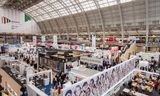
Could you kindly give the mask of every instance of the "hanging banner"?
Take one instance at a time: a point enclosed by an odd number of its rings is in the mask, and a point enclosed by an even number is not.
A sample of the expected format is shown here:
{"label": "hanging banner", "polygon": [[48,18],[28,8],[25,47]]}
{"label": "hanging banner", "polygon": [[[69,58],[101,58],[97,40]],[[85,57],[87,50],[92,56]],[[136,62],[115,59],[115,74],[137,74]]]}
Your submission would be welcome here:
{"label": "hanging banner", "polygon": [[77,83],[63,89],[63,95],[61,96],[98,96],[105,95],[105,93],[108,89],[113,88],[114,88],[115,83],[116,84],[130,72],[135,69],[135,61],[136,57],[133,58],[128,60],[122,63],[110,68],[92,76]]}
{"label": "hanging banner", "polygon": [[33,45],[36,45],[37,43],[37,37],[35,36],[33,36]]}
{"label": "hanging banner", "polygon": [[46,46],[45,45],[46,37],[45,39],[46,36],[44,34],[42,37],[41,35],[42,46]]}
{"label": "hanging banner", "polygon": [[95,51],[96,47],[96,36],[92,35],[92,47]]}
{"label": "hanging banner", "polygon": [[53,46],[54,48],[58,48],[57,39],[57,35],[53,35]]}
{"label": "hanging banner", "polygon": [[20,38],[20,42],[21,44],[24,43],[22,35]]}

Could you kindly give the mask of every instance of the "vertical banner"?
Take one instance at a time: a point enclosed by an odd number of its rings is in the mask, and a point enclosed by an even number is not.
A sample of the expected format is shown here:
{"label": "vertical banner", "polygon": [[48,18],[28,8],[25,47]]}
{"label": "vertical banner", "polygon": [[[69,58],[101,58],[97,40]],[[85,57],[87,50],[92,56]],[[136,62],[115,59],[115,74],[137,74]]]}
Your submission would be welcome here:
{"label": "vertical banner", "polygon": [[54,48],[58,48],[57,39],[57,35],[53,35],[53,46]]}
{"label": "vertical banner", "polygon": [[94,51],[96,48],[96,36],[94,35],[92,35],[92,47]]}
{"label": "vertical banner", "polygon": [[20,38],[20,42],[21,44],[24,43],[22,35]]}
{"label": "vertical banner", "polygon": [[45,39],[45,37],[47,36],[44,35],[42,36],[41,37],[42,44],[40,45],[45,46],[46,37]]}
{"label": "vertical banner", "polygon": [[33,45],[36,45],[37,43],[37,37],[35,36],[33,36]]}

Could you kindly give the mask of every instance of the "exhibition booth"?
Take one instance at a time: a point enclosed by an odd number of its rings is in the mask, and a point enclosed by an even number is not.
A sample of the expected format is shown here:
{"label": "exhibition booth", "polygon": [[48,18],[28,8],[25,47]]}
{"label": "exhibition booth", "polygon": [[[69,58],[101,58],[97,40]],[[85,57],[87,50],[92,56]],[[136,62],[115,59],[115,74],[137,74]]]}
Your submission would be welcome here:
{"label": "exhibition booth", "polygon": [[[132,81],[138,72],[142,70],[135,69],[136,63],[135,63],[137,59],[142,61],[138,61],[138,68],[145,67],[147,71],[150,71],[150,64],[154,56],[155,61],[159,62],[159,53],[139,53],[131,58],[119,64],[118,61],[116,62],[117,57],[120,56],[120,48],[117,46],[111,46],[106,50],[100,49],[96,49],[94,39],[93,42],[92,47],[88,47],[84,45],[77,45],[61,44],[59,45],[55,42],[51,42],[50,47],[52,45],[53,48],[49,47],[48,48],[44,47],[46,42],[43,35],[42,42],[43,47],[35,47],[37,42],[33,40],[33,43],[24,43],[19,46],[9,46],[8,48],[9,56],[5,55],[0,57],[2,68],[0,69],[2,77],[7,74],[6,78],[11,78],[12,82],[16,82],[16,88],[8,81],[3,80],[8,83],[6,86],[2,83],[5,87],[7,89],[15,96],[19,96],[20,92],[20,88],[25,84],[27,84],[27,91],[29,96],[49,96],[53,94],[55,90],[53,89],[56,87],[53,83],[55,78],[56,78],[61,93],[57,92],[58,95],[67,96],[85,96],[83,95],[92,96],[111,96],[114,94],[119,94],[119,91],[124,91],[124,93],[128,93],[131,91],[127,87],[122,90],[121,89],[122,84],[127,83],[125,82],[133,81],[133,88],[136,81],[136,85],[138,85],[137,81],[140,79]],[[63,81],[58,81],[56,75],[59,79],[62,72],[66,75],[65,78],[61,79]],[[143,86],[143,88],[150,92],[152,91],[153,87]],[[147,96],[137,91],[134,95],[139,96]],[[33,64],[37,64],[37,68],[32,67]],[[111,67],[106,67],[107,63]],[[149,74],[145,71],[142,71],[147,74]],[[144,56],[149,55],[148,58]],[[136,58],[140,56],[143,58]],[[6,61],[7,65],[3,62]],[[34,60],[34,63],[30,62]],[[148,81],[150,83],[152,82]]]}
{"label": "exhibition booth", "polygon": [[[33,73],[35,70],[29,65],[22,61],[17,60],[13,59],[12,58],[14,57],[6,56],[7,57],[3,56],[1,58],[1,63],[0,74],[2,78],[2,86],[4,87],[5,91],[6,92],[11,96],[20,96],[21,92],[20,91],[21,87],[25,85],[26,83],[26,76],[27,72]],[[3,59],[4,58],[6,59]]]}
{"label": "exhibition booth", "polygon": [[27,87],[28,95],[31,96],[38,96],[36,95],[43,96],[50,96],[50,92],[52,88],[52,83],[53,79],[52,81],[53,77],[52,74],[52,70],[44,70],[46,71],[42,71],[35,73],[28,73],[27,76]]}
{"label": "exhibition booth", "polygon": [[130,95],[137,96],[159,96],[159,92],[160,90],[158,88],[157,84],[160,83],[160,75],[156,73],[145,71],[137,69],[135,69],[132,71],[127,75],[118,83],[113,87],[109,90],[107,91],[105,96],[113,96],[111,95],[122,96]]}
{"label": "exhibition booth", "polygon": [[160,59],[160,53],[158,52],[140,52],[135,55],[138,57],[139,57],[139,59],[150,61],[151,61],[152,58],[150,57],[154,57],[154,58],[158,63]]}
{"label": "exhibition booth", "polygon": [[[72,69],[71,69],[70,73],[72,74],[68,75],[70,79],[75,79],[79,80],[75,83],[68,83],[68,82],[63,85],[62,94],[60,95],[65,96],[70,96],[77,94],[78,96],[81,94],[88,94],[88,96],[99,96],[105,94],[105,92],[111,88],[123,78],[130,72],[135,68],[135,61],[136,57],[134,57],[122,63],[101,72],[94,70],[85,68],[81,66],[76,67]],[[41,83],[36,85],[35,81],[39,81],[39,78],[44,79],[40,76],[43,76],[43,74],[47,75],[46,77],[49,81],[51,83],[46,83],[50,85],[53,83],[51,82],[52,76],[52,71],[50,70],[48,71],[44,71],[28,75],[28,77],[27,81],[29,82],[28,85],[29,88],[28,89],[32,96],[37,96],[37,94],[41,96],[47,96],[53,93],[51,85],[49,88],[47,84],[44,88],[40,87]],[[35,80],[32,78],[36,77],[37,79]],[[41,81],[44,83],[45,80],[40,80]],[[85,89],[86,93],[83,93]],[[36,88],[37,90],[33,89]],[[40,91],[41,89],[41,93]],[[75,76],[72,76],[73,75]],[[48,91],[49,90],[51,91]],[[49,92],[51,93],[48,93]],[[69,94],[71,95],[68,95]]]}
{"label": "exhibition booth", "polygon": [[137,57],[138,65],[137,67],[140,69],[144,69],[143,70],[155,72],[159,73],[160,71],[159,66],[160,68],[160,53],[158,52],[154,53],[146,52],[148,53],[144,52],[139,52],[141,53],[137,53],[136,55],[138,58]]}

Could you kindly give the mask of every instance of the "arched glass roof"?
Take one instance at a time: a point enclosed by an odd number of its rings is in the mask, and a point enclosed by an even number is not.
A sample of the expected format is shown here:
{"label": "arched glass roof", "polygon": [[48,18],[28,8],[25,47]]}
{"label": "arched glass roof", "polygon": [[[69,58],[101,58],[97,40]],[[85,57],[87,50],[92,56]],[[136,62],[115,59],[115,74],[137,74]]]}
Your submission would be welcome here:
{"label": "arched glass roof", "polygon": [[120,3],[124,3],[129,2],[134,0],[45,0],[41,2],[23,11],[31,16],[38,22],[49,19],[56,18],[69,15],[79,13],[88,11],[93,10],[100,8],[111,6],[118,4],[118,2]]}

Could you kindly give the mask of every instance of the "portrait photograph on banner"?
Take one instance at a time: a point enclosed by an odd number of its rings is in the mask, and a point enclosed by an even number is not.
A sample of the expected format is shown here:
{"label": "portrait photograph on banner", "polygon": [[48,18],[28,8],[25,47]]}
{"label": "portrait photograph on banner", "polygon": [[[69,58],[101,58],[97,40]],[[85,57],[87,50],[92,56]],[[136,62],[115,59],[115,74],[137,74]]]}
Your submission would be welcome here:
{"label": "portrait photograph on banner", "polygon": [[111,88],[123,78],[125,78],[123,77],[134,69],[134,59],[130,59],[132,60],[129,60],[117,66],[113,67],[109,70],[105,70],[102,72],[100,72],[100,73],[93,76],[75,84],[73,85],[75,86],[69,87],[63,90],[63,96],[100,96],[104,94],[107,90]]}

